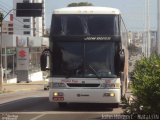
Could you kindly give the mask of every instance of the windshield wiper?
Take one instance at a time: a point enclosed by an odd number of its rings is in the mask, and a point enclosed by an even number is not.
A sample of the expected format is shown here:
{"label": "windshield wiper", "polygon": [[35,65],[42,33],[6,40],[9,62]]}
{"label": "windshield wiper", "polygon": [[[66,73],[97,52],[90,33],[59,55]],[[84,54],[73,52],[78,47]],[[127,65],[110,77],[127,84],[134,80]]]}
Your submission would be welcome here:
{"label": "windshield wiper", "polygon": [[100,79],[102,78],[98,75],[96,70],[89,64],[88,65],[89,67],[97,78]]}

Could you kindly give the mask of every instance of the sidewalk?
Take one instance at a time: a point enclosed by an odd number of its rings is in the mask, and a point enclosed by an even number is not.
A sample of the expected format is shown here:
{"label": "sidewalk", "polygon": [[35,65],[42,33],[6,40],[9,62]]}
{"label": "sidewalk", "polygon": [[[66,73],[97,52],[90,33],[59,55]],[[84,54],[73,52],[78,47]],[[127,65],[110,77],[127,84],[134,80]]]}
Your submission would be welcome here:
{"label": "sidewalk", "polygon": [[21,82],[23,83],[14,83],[10,84],[6,83],[8,84],[4,83],[3,86],[3,93],[10,92],[24,91],[33,90],[40,90],[44,89],[44,84],[47,84],[47,81],[33,81],[35,82],[25,83]]}

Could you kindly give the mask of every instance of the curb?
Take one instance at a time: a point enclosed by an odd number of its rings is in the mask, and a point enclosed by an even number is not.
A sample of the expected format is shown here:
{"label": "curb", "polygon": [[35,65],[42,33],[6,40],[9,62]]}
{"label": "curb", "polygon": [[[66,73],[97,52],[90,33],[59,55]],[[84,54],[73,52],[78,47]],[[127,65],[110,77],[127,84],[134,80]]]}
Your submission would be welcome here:
{"label": "curb", "polygon": [[42,89],[37,88],[34,88],[30,89],[24,89],[12,90],[6,90],[0,91],[0,94],[4,94],[17,92],[22,91],[26,91],[39,90],[44,90]]}
{"label": "curb", "polygon": [[17,92],[22,91],[26,91],[39,90],[43,90],[44,88],[45,82],[40,82],[42,83],[33,83],[27,84],[29,83],[24,84],[26,83],[11,84],[7,84],[3,85],[3,89],[4,90],[0,91],[0,94],[9,93]]}
{"label": "curb", "polygon": [[31,89],[24,89],[14,90],[10,92],[15,92],[24,91],[28,91],[37,90],[41,90],[38,88],[35,88]]}

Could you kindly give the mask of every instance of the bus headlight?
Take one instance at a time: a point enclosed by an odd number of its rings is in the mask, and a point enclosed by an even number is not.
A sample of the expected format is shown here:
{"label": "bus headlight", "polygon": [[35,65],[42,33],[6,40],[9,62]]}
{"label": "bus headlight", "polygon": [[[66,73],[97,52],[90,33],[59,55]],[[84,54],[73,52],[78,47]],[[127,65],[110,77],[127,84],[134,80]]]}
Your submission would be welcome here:
{"label": "bus headlight", "polygon": [[60,96],[64,96],[63,92],[53,92],[53,96],[55,97]]}
{"label": "bus headlight", "polygon": [[58,94],[59,93],[55,92],[54,91],[53,96],[58,96]]}
{"label": "bus headlight", "polygon": [[115,93],[104,93],[104,95],[102,96],[106,97],[111,96],[109,97],[114,97],[115,95]]}
{"label": "bus headlight", "polygon": [[107,88],[120,88],[120,83],[114,83],[106,84],[108,83],[104,83],[100,85],[102,86],[100,87]]}
{"label": "bus headlight", "polygon": [[63,83],[53,83],[52,86],[54,88],[65,87],[67,86]]}

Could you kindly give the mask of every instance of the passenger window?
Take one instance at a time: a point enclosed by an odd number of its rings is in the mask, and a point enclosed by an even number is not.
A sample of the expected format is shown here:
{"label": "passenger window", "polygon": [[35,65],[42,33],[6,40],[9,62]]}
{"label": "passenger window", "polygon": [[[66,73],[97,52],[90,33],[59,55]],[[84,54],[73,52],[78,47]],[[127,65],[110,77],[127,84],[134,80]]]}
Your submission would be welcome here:
{"label": "passenger window", "polygon": [[70,35],[82,35],[83,33],[83,26],[81,22],[81,19],[79,17],[75,16],[73,17],[68,17],[67,24],[67,34]]}
{"label": "passenger window", "polygon": [[90,33],[92,35],[113,35],[113,26],[114,24],[112,16],[111,18],[107,16],[108,17],[90,17],[88,21],[89,34]]}

